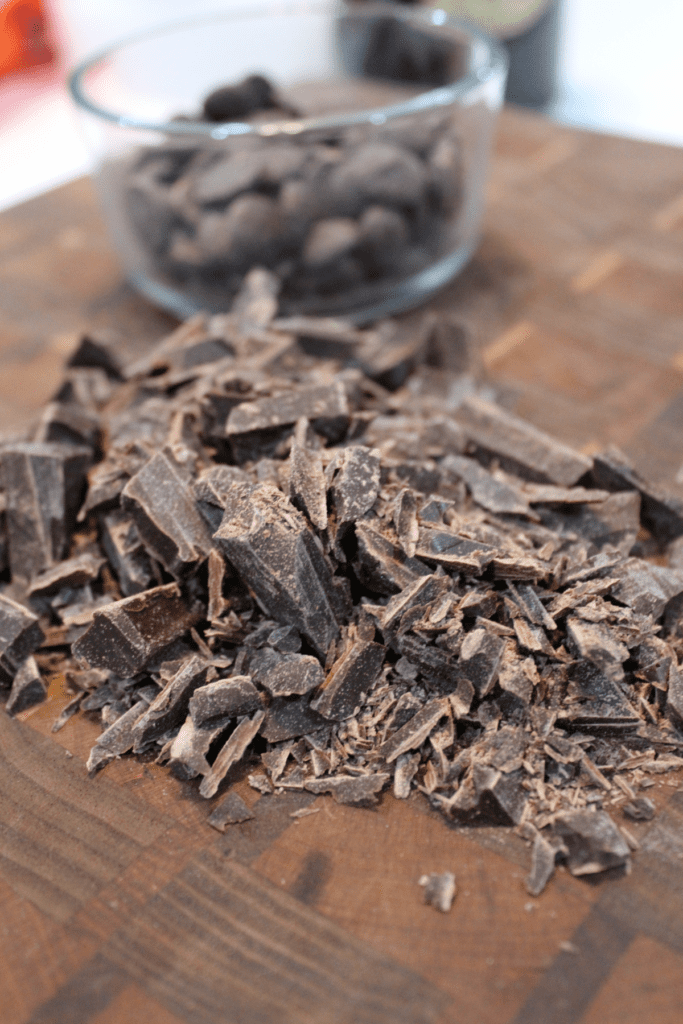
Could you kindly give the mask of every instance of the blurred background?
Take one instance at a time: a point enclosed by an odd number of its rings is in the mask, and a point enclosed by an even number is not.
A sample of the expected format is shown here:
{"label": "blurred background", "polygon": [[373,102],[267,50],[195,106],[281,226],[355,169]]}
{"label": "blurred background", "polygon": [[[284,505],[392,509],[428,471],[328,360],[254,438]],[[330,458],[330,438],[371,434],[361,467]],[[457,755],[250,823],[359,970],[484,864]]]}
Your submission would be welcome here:
{"label": "blurred background", "polygon": [[[442,5],[454,13],[479,19],[504,37],[512,62],[508,99],[538,109],[560,122],[593,130],[681,146],[683,142],[683,61],[680,54],[683,35],[683,0],[450,0]],[[89,171],[89,160],[64,87],[66,73],[76,61],[103,45],[142,28],[219,8],[247,5],[243,0],[34,0],[6,0],[0,3],[0,210]]]}

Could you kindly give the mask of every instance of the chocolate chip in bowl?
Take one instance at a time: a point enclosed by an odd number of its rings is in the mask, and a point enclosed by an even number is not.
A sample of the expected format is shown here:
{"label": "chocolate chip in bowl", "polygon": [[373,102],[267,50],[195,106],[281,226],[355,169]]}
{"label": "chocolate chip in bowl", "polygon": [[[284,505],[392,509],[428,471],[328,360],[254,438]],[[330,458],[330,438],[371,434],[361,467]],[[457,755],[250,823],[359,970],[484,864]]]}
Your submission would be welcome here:
{"label": "chocolate chip in bowl", "polygon": [[183,317],[202,309],[226,311],[251,267],[268,268],[280,282],[280,312],[352,316],[358,322],[418,305],[461,270],[477,244],[489,146],[506,74],[505,58],[494,43],[436,10],[315,3],[278,12],[226,15],[165,29],[125,42],[79,67],[72,76],[71,88],[97,151],[97,180],[113,237],[132,283],[154,301]]}

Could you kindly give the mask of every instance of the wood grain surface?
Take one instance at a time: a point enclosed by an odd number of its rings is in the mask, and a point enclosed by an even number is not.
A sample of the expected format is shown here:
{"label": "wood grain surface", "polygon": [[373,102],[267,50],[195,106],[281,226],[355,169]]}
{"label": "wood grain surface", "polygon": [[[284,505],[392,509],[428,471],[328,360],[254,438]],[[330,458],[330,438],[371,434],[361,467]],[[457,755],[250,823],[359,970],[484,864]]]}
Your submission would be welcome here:
{"label": "wood grain surface", "polygon": [[[529,850],[505,829],[449,827],[417,793],[405,803],[387,795],[374,810],[351,809],[304,793],[259,799],[238,767],[230,779],[255,816],[219,835],[206,825],[207,807],[192,784],[179,782],[157,767],[123,757],[89,780],[84,763],[99,727],[79,716],[53,736],[50,725],[69,699],[62,676],[53,674],[47,703],[0,724],[0,1020],[6,1024],[483,1024],[681,1024],[683,1002],[683,790],[671,775],[649,791],[660,813],[651,823],[628,823],[640,845],[631,876],[581,881],[561,869],[540,898],[532,900],[523,888]],[[461,324],[470,342],[473,367],[504,405],[588,453],[612,441],[625,449],[648,476],[673,484],[683,461],[683,151],[570,130],[510,108],[501,117],[482,244],[466,272],[431,303]],[[82,330],[109,332],[127,354],[142,351],[174,324],[132,292],[110,247],[89,181],[80,180],[0,215],[0,431],[20,430],[57,388],[63,361]],[[417,880],[424,872],[453,870],[459,891],[449,915],[423,905]],[[297,820],[290,813],[305,806],[317,812]]]}

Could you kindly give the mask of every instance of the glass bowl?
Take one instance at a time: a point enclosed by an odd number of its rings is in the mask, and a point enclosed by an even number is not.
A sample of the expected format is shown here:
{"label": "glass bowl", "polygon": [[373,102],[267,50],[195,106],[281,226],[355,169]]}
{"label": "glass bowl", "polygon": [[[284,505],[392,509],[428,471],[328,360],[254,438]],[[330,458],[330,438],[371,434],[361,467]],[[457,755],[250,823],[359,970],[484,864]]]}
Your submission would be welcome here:
{"label": "glass bowl", "polygon": [[[95,161],[95,177],[108,225],[130,282],[150,300],[182,318],[200,310],[227,311],[246,272],[256,265],[278,275],[281,314],[345,315],[360,323],[419,305],[460,271],[477,245],[492,134],[504,91],[507,63],[503,51],[487,36],[437,10],[384,4],[309,2],[221,13],[148,31],[108,48],[75,68],[69,82]],[[276,105],[217,121],[232,107],[203,101],[219,87],[235,84],[252,75],[265,76],[276,91]]]}

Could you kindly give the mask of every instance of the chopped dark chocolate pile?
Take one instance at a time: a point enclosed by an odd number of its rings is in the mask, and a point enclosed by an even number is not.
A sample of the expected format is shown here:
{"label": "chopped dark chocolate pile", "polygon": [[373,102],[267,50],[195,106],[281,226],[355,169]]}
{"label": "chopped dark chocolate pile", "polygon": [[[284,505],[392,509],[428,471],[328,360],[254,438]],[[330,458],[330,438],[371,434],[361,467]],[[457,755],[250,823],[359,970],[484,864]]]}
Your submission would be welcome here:
{"label": "chopped dark chocolate pile", "polygon": [[[92,772],[118,757],[152,756],[208,799],[228,793],[209,820],[219,831],[251,815],[229,786],[237,771],[262,795],[293,790],[331,796],[342,804],[372,805],[390,788],[399,800],[418,790],[453,823],[514,826],[533,847],[528,892],[538,895],[561,860],[577,876],[629,865],[632,843],[608,816],[613,809],[636,821],[650,820],[655,807],[642,793],[656,776],[683,768],[683,575],[676,560],[674,505],[612,455],[594,462],[474,395],[451,414],[430,388],[429,346],[420,341],[435,331],[433,316],[386,356],[413,378],[398,392],[377,380],[382,346],[402,337],[390,322],[362,330],[340,321],[277,319],[272,275],[251,273],[231,314],[195,317],[130,366],[117,366],[86,344],[69,372],[68,401],[92,420],[91,447],[77,438],[0,444],[0,680],[12,715],[43,699],[49,677],[41,646],[56,654],[73,697],[54,725],[60,729],[75,713],[98,717],[102,730],[87,763]],[[428,877],[429,902],[449,903],[448,875]],[[97,389],[74,383],[74,374],[101,374]],[[50,412],[52,437],[68,420]]]}

